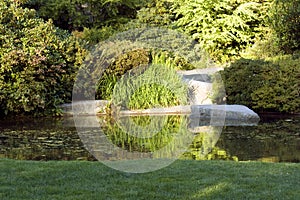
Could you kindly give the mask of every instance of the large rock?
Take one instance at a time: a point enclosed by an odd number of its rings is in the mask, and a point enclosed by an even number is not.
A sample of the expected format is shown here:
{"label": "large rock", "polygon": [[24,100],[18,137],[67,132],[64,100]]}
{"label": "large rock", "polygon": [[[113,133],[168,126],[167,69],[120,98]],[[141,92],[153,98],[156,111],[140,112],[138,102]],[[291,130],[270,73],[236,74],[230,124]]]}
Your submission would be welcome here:
{"label": "large rock", "polygon": [[192,105],[211,104],[213,103],[210,97],[212,93],[212,83],[209,83],[200,81],[190,80],[186,80],[186,81],[188,85],[188,96],[189,104]]}
{"label": "large rock", "polygon": [[191,105],[212,104],[211,96],[213,92],[212,89],[212,82],[211,75],[223,69],[221,68],[208,68],[204,69],[199,69],[183,71],[179,71],[177,72],[181,77],[182,75],[182,80],[187,83],[188,87],[188,94],[189,104]]}
{"label": "large rock", "polygon": [[242,105],[191,105],[190,123],[190,127],[195,127],[211,125],[212,126],[246,126],[257,125],[260,119],[258,115],[253,111],[247,107]]}

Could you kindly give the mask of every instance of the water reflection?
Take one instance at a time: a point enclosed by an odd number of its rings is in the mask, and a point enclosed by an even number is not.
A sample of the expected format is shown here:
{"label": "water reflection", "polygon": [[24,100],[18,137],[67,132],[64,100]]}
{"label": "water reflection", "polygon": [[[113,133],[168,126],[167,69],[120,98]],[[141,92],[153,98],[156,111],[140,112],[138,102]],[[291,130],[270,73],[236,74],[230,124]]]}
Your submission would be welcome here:
{"label": "water reflection", "polygon": [[[300,121],[299,117],[290,117],[281,119],[269,118],[265,118],[256,126],[246,127],[228,126],[224,128],[221,135],[217,132],[214,132],[214,127],[204,126],[196,128],[192,128],[189,119],[183,116],[172,115],[164,118],[134,117],[130,119],[126,119],[118,124],[112,119],[102,118],[98,118],[97,124],[102,124],[102,129],[106,139],[116,147],[133,153],[127,159],[133,159],[139,156],[154,156],[151,152],[163,148],[172,141],[176,135],[168,134],[168,130],[178,131],[181,126],[181,133],[187,132],[193,136],[185,152],[177,152],[182,154],[181,159],[214,159],[247,160],[257,160],[271,162],[300,162]],[[92,160],[96,160],[95,156],[102,156],[102,159],[113,159],[124,158],[124,152],[119,151],[113,155],[103,154],[95,148],[94,156],[87,149],[86,145],[78,135],[73,122],[73,118],[57,119],[49,119],[48,118],[35,120],[30,119],[22,120],[4,120],[0,122],[0,157],[5,158],[39,160],[73,160],[77,159]],[[154,127],[151,131],[149,128],[149,135],[138,135],[137,132],[131,131],[135,134],[129,134],[128,125],[124,129],[124,124],[129,123],[125,120],[129,120],[133,130],[138,127],[148,127],[151,123]],[[180,140],[176,143],[173,143],[164,150],[165,155],[176,147],[181,145]],[[164,127],[155,129],[155,127],[161,127],[163,120],[169,122]],[[95,143],[95,137],[90,132],[90,139]],[[154,131],[158,131],[158,135],[153,135]]]}
{"label": "water reflection", "polygon": [[0,121],[0,158],[7,158],[25,160],[81,160],[79,159],[88,160],[95,160],[91,154],[83,148],[83,145],[80,139],[76,133],[75,127],[67,127],[63,126],[63,121],[60,119],[41,119],[37,120],[29,119],[21,119],[17,121],[11,120]]}
{"label": "water reflection", "polygon": [[[148,116],[124,116],[116,121],[112,118],[98,118],[102,132],[100,133],[99,129],[96,128],[93,133],[88,127],[88,132],[80,132],[79,134],[87,149],[92,153],[100,160],[107,159],[112,160],[142,158],[172,158],[176,159],[180,156],[187,159],[207,159],[206,155],[210,153],[218,140],[221,133],[220,131],[220,127],[204,126],[198,127],[190,127],[188,116],[182,115],[166,115]],[[103,139],[108,139],[111,146],[105,145]]]}

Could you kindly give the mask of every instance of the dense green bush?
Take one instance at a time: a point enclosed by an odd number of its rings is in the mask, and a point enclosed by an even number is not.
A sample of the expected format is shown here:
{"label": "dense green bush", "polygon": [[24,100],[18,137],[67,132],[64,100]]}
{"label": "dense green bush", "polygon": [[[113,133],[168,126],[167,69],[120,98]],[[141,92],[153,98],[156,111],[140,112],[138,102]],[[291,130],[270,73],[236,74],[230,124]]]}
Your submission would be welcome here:
{"label": "dense green bush", "polygon": [[49,18],[53,19],[55,25],[61,28],[72,31],[73,30],[83,30],[84,27],[89,28],[96,27],[100,27],[104,26],[113,25],[117,23],[125,23],[136,16],[136,10],[145,2],[138,0],[75,0],[77,1],[69,0],[28,0],[27,7],[36,9],[39,16],[47,20]]}
{"label": "dense green bush", "polygon": [[252,1],[248,0],[186,0],[181,0],[176,2],[171,10],[177,15],[174,24],[180,29],[181,29],[190,35],[195,39],[199,41],[203,48],[208,51],[212,58],[220,62],[226,62],[238,58],[241,51],[242,50],[254,43],[255,39],[263,37],[267,10],[269,7],[269,0],[263,2],[259,0]]}
{"label": "dense green bush", "polygon": [[136,18],[138,23],[144,23],[148,25],[163,26],[169,25],[171,24],[174,17],[173,13],[171,11],[171,6],[174,4],[170,1],[166,0],[152,0],[154,1],[150,2],[144,7],[138,10]]}
{"label": "dense green bush", "polygon": [[20,2],[11,0],[2,0],[0,3],[0,64],[0,108],[1,114],[8,114],[33,113],[35,114],[47,112],[55,113],[58,111],[57,106],[71,98],[74,76],[83,59],[85,51],[77,40],[66,32],[58,29],[53,25],[51,21],[45,22],[41,19],[37,18],[34,10],[20,8]]}
{"label": "dense green bush", "polygon": [[240,104],[248,106],[257,111],[269,111],[295,113],[300,112],[300,59],[289,56],[281,56],[267,60],[259,60],[241,59],[231,64],[230,68],[225,68],[224,72],[222,72],[222,77],[224,81],[227,95],[227,104]]}

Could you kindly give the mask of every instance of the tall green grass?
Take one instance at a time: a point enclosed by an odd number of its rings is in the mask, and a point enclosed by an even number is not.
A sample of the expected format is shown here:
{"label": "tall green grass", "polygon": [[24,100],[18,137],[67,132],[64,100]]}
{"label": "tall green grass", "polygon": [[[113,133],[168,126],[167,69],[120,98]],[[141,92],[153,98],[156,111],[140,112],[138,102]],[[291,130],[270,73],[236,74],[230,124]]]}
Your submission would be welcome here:
{"label": "tall green grass", "polygon": [[182,105],[187,104],[187,86],[177,74],[174,67],[170,61],[166,61],[166,63],[162,63],[158,58],[157,60],[153,60],[153,63],[148,67],[141,67],[138,69],[131,71],[121,78],[115,86],[113,93],[112,102],[115,106],[118,106],[125,109],[144,109],[156,107],[166,107],[171,106]]}
{"label": "tall green grass", "polygon": [[[130,95],[133,95],[131,103],[130,107],[135,109],[140,108],[142,109],[159,106],[163,107],[171,105],[177,105],[182,102],[183,99],[177,97],[173,90],[177,86],[177,92],[181,93],[183,87],[178,84],[181,80],[177,77],[176,70],[189,69],[195,68],[183,58],[166,51],[149,50],[141,49],[130,51],[118,57],[114,63],[106,69],[96,86],[96,99],[112,99],[117,92],[124,96],[129,94],[125,91],[120,90],[126,90],[131,91]],[[120,87],[121,84],[122,89],[113,92],[115,87]],[[141,79],[139,80],[135,80],[133,84],[128,84],[134,79]],[[136,91],[133,94],[132,90]],[[136,87],[137,84],[140,87]]]}

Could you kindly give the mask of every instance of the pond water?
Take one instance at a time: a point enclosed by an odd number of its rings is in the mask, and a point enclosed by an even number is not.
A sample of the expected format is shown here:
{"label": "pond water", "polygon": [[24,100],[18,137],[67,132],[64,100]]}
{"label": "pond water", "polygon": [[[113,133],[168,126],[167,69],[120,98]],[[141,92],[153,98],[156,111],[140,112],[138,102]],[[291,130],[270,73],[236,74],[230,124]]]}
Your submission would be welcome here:
{"label": "pond water", "polygon": [[[261,115],[261,120],[257,126],[233,126],[223,127],[221,131],[209,126],[204,126],[192,131],[189,125],[189,118],[185,116],[173,115],[156,117],[142,116],[129,117],[122,121],[126,123],[126,127],[112,119],[98,117],[98,120],[102,136],[119,148],[129,152],[135,152],[137,157],[163,148],[167,149],[164,153],[172,153],[172,149],[184,145],[188,147],[179,159],[211,159],[236,160],[243,161],[254,160],[270,162],[300,162],[300,116],[279,116]],[[83,135],[80,131],[76,130],[72,116],[62,118],[23,119],[11,120],[2,120],[0,123],[0,158],[7,158],[27,160],[87,160],[108,159],[112,160],[123,159],[124,155],[109,153],[97,149],[101,142],[96,143],[99,136],[97,133],[92,134],[90,129],[87,129],[87,133]],[[193,136],[187,145],[176,142],[168,145],[179,134],[185,134],[188,133]],[[147,137],[138,137],[128,132],[141,132],[140,127],[147,127],[151,125],[152,134],[148,133]],[[136,157],[132,156],[124,159],[134,159]],[[126,128],[131,127],[131,130],[125,130]]]}

